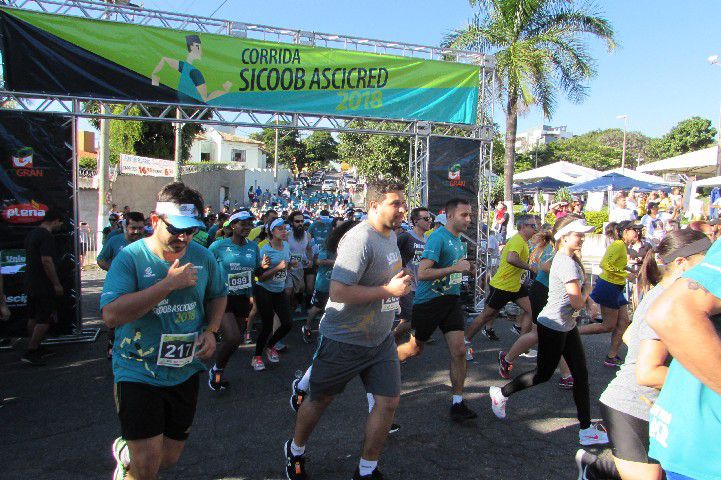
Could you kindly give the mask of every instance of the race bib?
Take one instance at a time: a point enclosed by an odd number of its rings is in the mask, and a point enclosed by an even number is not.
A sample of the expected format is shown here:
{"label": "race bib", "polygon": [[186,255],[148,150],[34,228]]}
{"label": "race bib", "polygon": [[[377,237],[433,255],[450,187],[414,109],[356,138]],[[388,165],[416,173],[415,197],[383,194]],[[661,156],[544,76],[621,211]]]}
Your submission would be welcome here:
{"label": "race bib", "polygon": [[399,308],[399,297],[388,297],[390,298],[383,299],[381,309],[382,312],[395,311]]}
{"label": "race bib", "polygon": [[251,271],[242,271],[244,272],[239,272],[228,274],[228,290],[231,292],[235,292],[246,289],[250,288],[252,285]]}
{"label": "race bib", "polygon": [[463,274],[459,272],[455,273],[452,273],[449,277],[449,285],[457,285],[462,283],[463,278]]}
{"label": "race bib", "polygon": [[291,262],[297,262],[298,266],[301,266],[302,262],[302,255],[292,254],[291,255]]}
{"label": "race bib", "polygon": [[417,265],[419,265],[422,257],[423,251],[424,250],[416,250],[414,254],[414,256],[412,260],[412,264]]}
{"label": "race bib", "polygon": [[185,334],[162,334],[158,356],[157,365],[162,366],[178,368],[189,364],[194,360],[195,350],[195,346],[198,336],[197,332]]}
{"label": "race bib", "polygon": [[282,269],[274,274],[273,279],[273,280],[278,281],[285,281],[285,280],[287,276],[287,271],[286,269]]}

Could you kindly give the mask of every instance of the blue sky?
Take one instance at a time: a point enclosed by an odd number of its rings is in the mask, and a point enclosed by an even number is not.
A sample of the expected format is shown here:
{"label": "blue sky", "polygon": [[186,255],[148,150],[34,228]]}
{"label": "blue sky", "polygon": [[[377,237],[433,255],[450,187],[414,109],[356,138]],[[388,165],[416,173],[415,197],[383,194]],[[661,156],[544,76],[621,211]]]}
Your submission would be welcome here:
{"label": "blue sky", "polygon": [[[590,42],[591,52],[597,60],[598,76],[589,83],[589,95],[582,104],[573,104],[560,97],[552,119],[545,120],[536,108],[519,120],[519,131],[544,123],[563,125],[576,134],[595,129],[622,127],[623,123],[615,116],[629,114],[629,128],[653,136],[660,136],[681,120],[697,114],[710,119],[717,125],[721,98],[721,66],[707,64],[706,58],[712,54],[721,54],[720,2],[716,0],[606,0],[597,2],[597,6],[614,25],[620,45],[615,52],[608,54],[603,44],[597,41]],[[466,0],[366,0],[362,1],[292,0],[227,0],[214,17],[292,28],[432,45],[438,45],[444,33],[467,23],[473,12]],[[143,0],[145,7],[209,16],[224,0]],[[497,123],[504,125],[502,111],[497,107]]]}

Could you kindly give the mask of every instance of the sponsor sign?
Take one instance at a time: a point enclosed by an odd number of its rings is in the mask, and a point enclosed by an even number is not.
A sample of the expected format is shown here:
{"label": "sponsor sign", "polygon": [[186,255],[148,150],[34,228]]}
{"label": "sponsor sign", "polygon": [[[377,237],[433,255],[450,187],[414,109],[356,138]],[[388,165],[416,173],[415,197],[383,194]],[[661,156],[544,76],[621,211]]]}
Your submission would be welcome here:
{"label": "sponsor sign", "polygon": [[175,162],[173,161],[132,155],[120,154],[120,174],[162,177],[174,177]]}

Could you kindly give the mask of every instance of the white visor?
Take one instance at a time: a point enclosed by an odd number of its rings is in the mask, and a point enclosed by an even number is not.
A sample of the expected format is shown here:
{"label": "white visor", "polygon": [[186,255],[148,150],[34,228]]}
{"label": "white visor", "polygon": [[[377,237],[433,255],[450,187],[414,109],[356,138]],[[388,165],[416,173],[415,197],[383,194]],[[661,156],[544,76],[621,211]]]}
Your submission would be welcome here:
{"label": "white visor", "polygon": [[155,212],[159,215],[165,215],[166,221],[174,227],[182,229],[194,227],[203,227],[204,225],[200,218],[199,212],[194,204],[176,204],[172,202],[156,202]]}
{"label": "white visor", "polygon": [[588,225],[584,219],[579,219],[570,223],[558,230],[554,236],[554,239],[557,240],[566,235],[572,233],[589,233],[595,230],[595,227],[591,225]]}

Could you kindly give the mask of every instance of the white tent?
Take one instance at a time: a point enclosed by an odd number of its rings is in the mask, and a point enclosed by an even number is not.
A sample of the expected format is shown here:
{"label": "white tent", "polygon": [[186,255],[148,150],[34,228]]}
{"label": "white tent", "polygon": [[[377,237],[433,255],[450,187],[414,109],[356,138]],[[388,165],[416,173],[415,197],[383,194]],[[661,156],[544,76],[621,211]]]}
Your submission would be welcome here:
{"label": "white tent", "polygon": [[570,183],[575,184],[596,178],[604,174],[603,172],[564,161],[560,161],[554,163],[516,174],[514,174],[514,181],[523,182],[532,182],[548,177]]}
{"label": "white tent", "polygon": [[663,177],[642,172],[628,168],[623,168],[619,167],[614,169],[602,172],[603,174],[612,173],[618,173],[637,180],[651,183],[655,183],[667,185],[673,185],[682,186],[683,184],[676,182],[670,182],[666,181]]}
{"label": "white tent", "polygon": [[640,172],[657,173],[657,174],[668,173],[673,173],[690,174],[698,176],[707,176],[714,175],[716,171],[717,156],[718,146],[714,146],[646,164],[640,166],[636,169]]}

